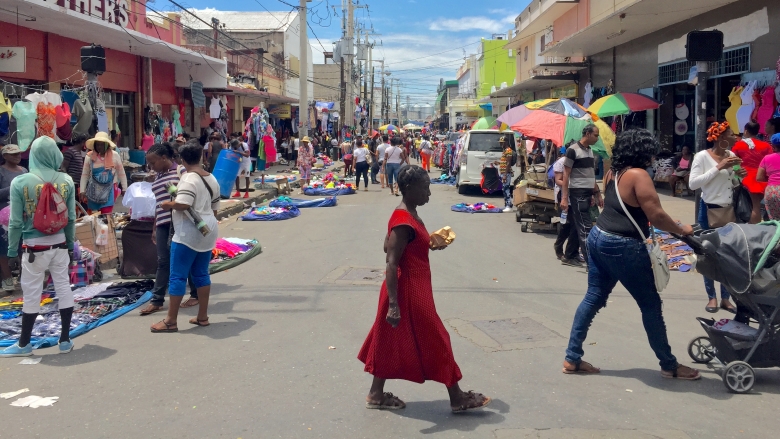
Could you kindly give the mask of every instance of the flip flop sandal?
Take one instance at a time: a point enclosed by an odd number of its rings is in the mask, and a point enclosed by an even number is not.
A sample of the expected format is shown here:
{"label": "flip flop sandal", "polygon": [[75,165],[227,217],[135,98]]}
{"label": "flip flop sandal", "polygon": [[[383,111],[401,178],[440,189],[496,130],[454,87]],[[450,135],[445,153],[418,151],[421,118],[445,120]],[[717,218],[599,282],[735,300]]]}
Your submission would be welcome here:
{"label": "flip flop sandal", "polygon": [[151,328],[151,332],[154,333],[173,333],[178,332],[178,327],[175,325],[168,324],[164,319],[159,323],[163,323],[165,325],[165,329],[159,329]]}
{"label": "flip flop sandal", "polygon": [[[595,374],[600,373],[600,369],[596,368],[591,364],[585,361],[581,361],[580,363],[575,365],[575,369],[571,370],[569,369],[563,368],[563,374]],[[584,370],[580,367],[584,364],[590,366],[591,370]]]}
{"label": "flip flop sandal", "polygon": [[210,326],[209,320],[208,318],[204,320],[197,319],[197,317],[196,317],[189,320],[189,323],[195,325],[203,327]]}
{"label": "flip flop sandal", "polygon": [[476,393],[472,391],[468,391],[469,398],[473,398],[475,404],[481,396],[482,400],[482,404],[472,406],[468,404],[457,407],[451,407],[452,413],[457,413],[475,409],[483,408],[490,404],[492,399],[480,393]]}
{"label": "flip flop sandal", "polygon": [[164,310],[163,309],[161,306],[153,310],[149,310],[145,309],[140,312],[140,316],[145,316],[153,314]]}
{"label": "flip flop sandal", "polygon": [[662,377],[671,379],[686,380],[691,380],[691,381],[700,379],[701,375],[697,372],[694,376],[688,377],[679,376],[677,371],[678,369],[673,370],[675,371],[668,371],[662,370],[661,373]]}
{"label": "flip flop sandal", "polygon": [[194,307],[199,305],[199,303],[192,304],[190,305],[186,305],[187,302],[193,299],[189,299],[186,301],[181,305],[180,304],[180,308],[189,308]]}
{"label": "flip flop sandal", "polygon": [[[384,400],[380,404],[376,404],[368,402],[366,404],[366,409],[387,410],[397,410],[405,408],[405,403],[397,397],[390,392],[384,392],[383,396]],[[394,405],[396,402],[401,404],[399,405]]]}

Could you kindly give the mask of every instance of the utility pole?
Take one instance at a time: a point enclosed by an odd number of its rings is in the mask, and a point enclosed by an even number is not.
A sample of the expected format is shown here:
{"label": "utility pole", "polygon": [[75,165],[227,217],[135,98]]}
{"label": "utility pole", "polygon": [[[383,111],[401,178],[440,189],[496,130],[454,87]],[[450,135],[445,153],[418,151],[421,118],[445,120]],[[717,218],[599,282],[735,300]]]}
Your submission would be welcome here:
{"label": "utility pole", "polygon": [[395,112],[397,120],[398,125],[403,126],[401,119],[400,112],[400,80],[396,78],[396,107]]}
{"label": "utility pole", "polygon": [[346,87],[344,73],[344,60],[342,55],[340,62],[340,104],[339,108],[341,112],[340,116],[339,123],[338,131],[336,135],[337,139],[340,135],[341,131],[341,127],[343,127],[345,122],[346,115],[345,111],[346,107],[345,101],[346,91]]}
{"label": "utility pole", "polygon": [[218,50],[218,41],[219,29],[220,21],[213,17],[211,19],[213,31],[214,52],[214,57],[219,57]]}
{"label": "utility pole", "polygon": [[345,64],[346,72],[345,76],[346,98],[346,104],[344,111],[343,121],[347,127],[353,126],[352,122],[354,117],[353,96],[352,90],[353,80],[352,80],[354,48],[354,6],[352,0],[346,0],[347,4],[346,43],[345,51],[347,58]]}
{"label": "utility pole", "polygon": [[309,117],[308,88],[308,52],[309,46],[307,32],[307,3],[312,0],[300,0],[299,15],[300,13],[300,24],[299,29],[300,45],[299,86],[300,90],[299,95],[299,137],[301,138],[308,135]]}
{"label": "utility pole", "polygon": [[[367,133],[370,133],[372,126],[370,119],[370,104],[368,101],[368,74],[370,66],[370,61],[366,60],[364,62],[365,67],[364,72],[363,102],[367,109],[366,124]],[[370,47],[368,43],[368,38],[367,34],[364,34],[364,44],[365,50],[369,50],[370,54]]]}
{"label": "utility pole", "polygon": [[382,96],[380,110],[380,127],[384,125],[385,117],[385,106],[386,102],[385,95],[385,80],[384,63],[384,59],[381,59],[381,84]]}

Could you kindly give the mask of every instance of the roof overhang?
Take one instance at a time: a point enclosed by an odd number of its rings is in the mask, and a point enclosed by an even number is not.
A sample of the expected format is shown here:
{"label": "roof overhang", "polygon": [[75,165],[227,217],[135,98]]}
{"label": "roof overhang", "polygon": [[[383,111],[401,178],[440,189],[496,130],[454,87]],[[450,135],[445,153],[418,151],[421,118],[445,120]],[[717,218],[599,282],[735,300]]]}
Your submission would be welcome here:
{"label": "roof overhang", "polygon": [[580,75],[574,74],[566,74],[564,75],[548,75],[534,76],[512,86],[497,91],[489,96],[492,98],[513,97],[524,91],[539,91],[553,88],[559,86],[563,82],[570,82],[578,79]]}
{"label": "roof overhang", "polygon": [[[227,61],[210,57],[143,34],[131,29],[136,23],[128,23],[128,29],[99,18],[57,6],[56,1],[36,0],[3,0],[3,9],[16,11],[29,17],[34,17],[34,21],[21,21],[20,25],[28,28],[59,35],[64,37],[100,45],[106,48],[175,64],[176,87],[189,88],[191,81],[201,81],[204,87],[225,87],[227,83]],[[12,23],[15,16],[0,10],[0,20]]]}
{"label": "roof overhang", "polygon": [[[557,1],[548,1],[544,2],[534,10],[529,13],[527,20],[530,20],[529,24],[515,34],[517,35],[510,40],[504,49],[520,49],[522,42],[549,27],[552,27],[553,22],[578,4],[579,0],[559,0]],[[521,17],[526,14],[520,14]]]}
{"label": "roof overhang", "polygon": [[299,99],[290,98],[285,96],[244,87],[232,85],[225,86],[227,87],[213,88],[204,88],[204,91],[209,92],[213,92],[229,94],[237,96],[256,97],[265,100],[269,103],[276,104],[299,104]]}
{"label": "roof overhang", "polygon": [[545,56],[590,56],[639,38],[701,14],[709,10],[713,10],[732,3],[739,0],[659,0],[640,0],[587,27],[540,53]]}

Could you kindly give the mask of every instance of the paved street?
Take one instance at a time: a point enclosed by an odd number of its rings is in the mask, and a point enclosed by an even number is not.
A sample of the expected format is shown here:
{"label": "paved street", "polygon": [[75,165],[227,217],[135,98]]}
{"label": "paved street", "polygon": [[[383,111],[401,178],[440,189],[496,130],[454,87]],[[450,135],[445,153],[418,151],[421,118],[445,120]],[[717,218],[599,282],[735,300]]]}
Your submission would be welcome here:
{"label": "paved street", "polygon": [[[186,320],[196,312],[184,309],[178,334],[150,334],[148,327],[163,315],[140,317],[136,311],[76,339],[76,349],[70,355],[57,355],[54,348],[35,352],[44,358],[39,365],[19,365],[19,358],[0,360],[0,392],[29,387],[32,394],[61,397],[53,407],[36,409],[10,407],[7,402],[0,404],[0,418],[5,419],[3,437],[295,438],[467,437],[472,438],[684,438],[771,437],[775,423],[774,409],[780,401],[780,375],[776,370],[760,371],[753,395],[739,396],[727,393],[718,375],[702,367],[703,381],[677,382],[660,378],[658,365],[644,335],[637,306],[622,287],[615,291],[607,308],[598,315],[586,344],[586,359],[603,368],[600,376],[565,376],[560,369],[572,315],[585,290],[584,270],[561,266],[553,256],[551,235],[521,233],[512,214],[455,214],[448,207],[462,200],[478,201],[483,197],[458,195],[454,187],[433,186],[431,203],[419,210],[430,231],[449,224],[458,237],[447,251],[432,253],[433,283],[438,310],[451,336],[455,355],[464,376],[461,385],[495,398],[487,410],[457,415],[451,414],[444,385],[391,381],[385,388],[407,401],[407,409],[394,412],[366,410],[363,403],[371,380],[355,357],[375,317],[379,285],[369,272],[347,272],[348,267],[384,268],[382,245],[387,219],[399,200],[372,186],[372,192],[340,197],[338,207],[304,210],[300,217],[282,222],[239,222],[233,216],[220,224],[220,236],[256,237],[264,247],[263,254],[244,265],[213,277],[210,328],[187,327]],[[702,333],[693,317],[702,315],[705,297],[699,276],[674,272],[669,290],[662,295],[673,350],[683,364],[691,364],[685,350],[689,339]],[[677,211],[691,201],[674,201]]]}

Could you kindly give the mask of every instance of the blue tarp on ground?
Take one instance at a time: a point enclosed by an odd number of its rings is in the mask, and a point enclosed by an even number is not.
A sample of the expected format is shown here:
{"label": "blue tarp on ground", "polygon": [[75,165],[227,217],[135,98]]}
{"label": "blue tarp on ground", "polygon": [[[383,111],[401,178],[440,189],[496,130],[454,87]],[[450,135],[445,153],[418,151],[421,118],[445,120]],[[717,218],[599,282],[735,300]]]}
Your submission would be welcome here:
{"label": "blue tarp on ground", "polygon": [[239,218],[244,221],[276,221],[294,218],[300,215],[300,210],[294,206],[286,206],[284,211],[279,213],[269,213],[263,214],[262,212],[267,208],[255,208],[251,210],[245,215]]}
{"label": "blue tarp on ground", "polygon": [[475,203],[474,205],[470,205],[463,203],[462,203],[451,206],[451,211],[466,213],[502,213],[502,209],[497,207],[490,208],[482,209],[479,207],[487,203]]}
{"label": "blue tarp on ground", "polygon": [[268,206],[275,207],[279,207],[294,206],[300,208],[332,207],[337,205],[337,198],[335,197],[320,198],[312,200],[308,200],[285,197],[280,197],[271,201]]}
{"label": "blue tarp on ground", "polygon": [[344,188],[340,189],[332,188],[334,189],[318,188],[313,188],[309,187],[304,190],[304,194],[311,196],[331,196],[346,195],[355,194],[355,190],[352,188]]}
{"label": "blue tarp on ground", "polygon": [[[152,293],[147,290],[135,303],[127,305],[90,323],[80,325],[70,331],[70,335],[71,339],[80,336],[121,316],[137,308],[152,298]],[[59,342],[59,337],[47,337],[45,338],[32,338],[31,343],[34,349],[56,346]],[[7,347],[16,343],[18,339],[11,339],[7,340],[0,340],[0,347]]]}

